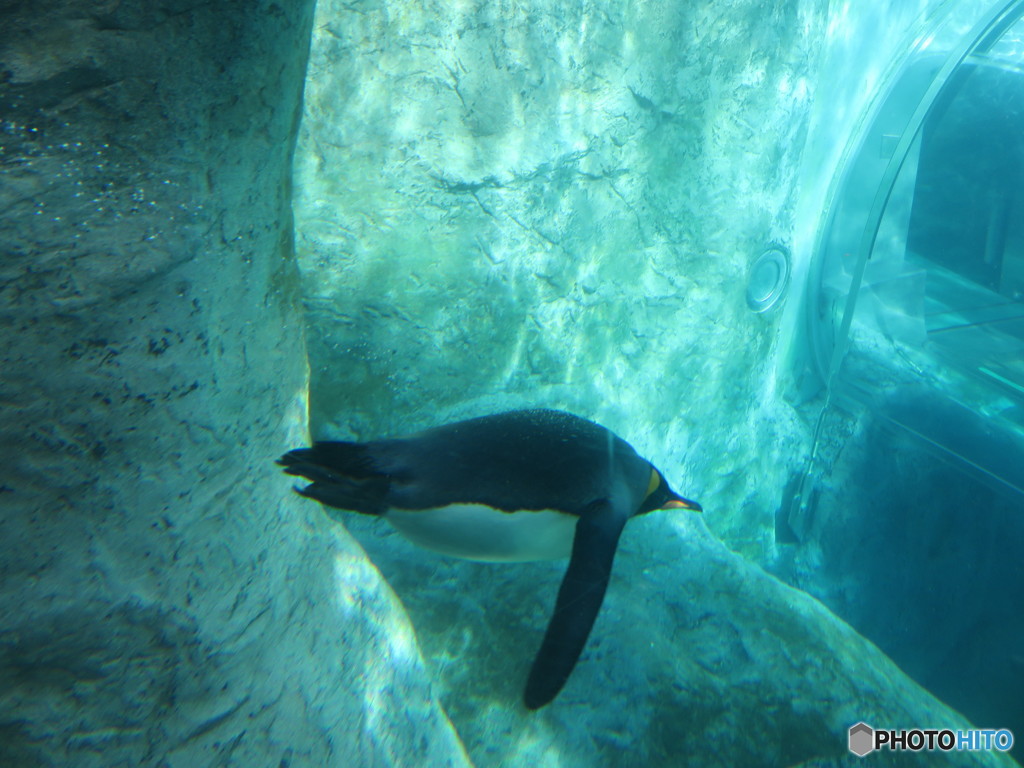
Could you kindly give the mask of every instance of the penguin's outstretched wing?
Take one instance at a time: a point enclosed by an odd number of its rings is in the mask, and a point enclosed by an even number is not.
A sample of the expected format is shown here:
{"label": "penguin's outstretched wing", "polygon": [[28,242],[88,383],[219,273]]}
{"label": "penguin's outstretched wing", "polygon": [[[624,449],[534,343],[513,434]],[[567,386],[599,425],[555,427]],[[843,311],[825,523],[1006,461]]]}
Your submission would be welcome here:
{"label": "penguin's outstretched wing", "polygon": [[591,503],[582,513],[576,526],[570,563],[559,590],[555,608],[540,649],[534,661],[525,690],[524,701],[527,709],[536,710],[552,701],[565,684],[583,649],[604,598],[619,538],[629,514],[615,508],[608,500],[602,499]]}

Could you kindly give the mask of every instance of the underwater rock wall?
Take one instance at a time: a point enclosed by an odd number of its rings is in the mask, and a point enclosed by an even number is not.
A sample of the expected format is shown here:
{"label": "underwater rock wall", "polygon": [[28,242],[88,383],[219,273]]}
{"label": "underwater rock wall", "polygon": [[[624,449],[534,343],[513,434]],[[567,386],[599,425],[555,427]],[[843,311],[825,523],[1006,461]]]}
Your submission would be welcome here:
{"label": "underwater rock wall", "polygon": [[0,8],[0,388],[0,764],[8,766],[407,765],[410,754],[430,765],[465,765],[461,745],[434,701],[404,613],[351,538],[328,529],[317,510],[297,502],[271,460],[304,440],[307,377],[291,242],[290,167],[314,3],[68,2],[42,0]]}
{"label": "underwater rock wall", "polygon": [[[699,514],[651,513],[626,525],[606,600],[582,657],[559,698],[539,712],[527,712],[519,702],[532,657],[540,643],[564,564],[460,564],[384,538],[368,539],[367,550],[409,610],[442,701],[477,768],[512,766],[543,768],[718,766],[801,768],[860,765],[847,750],[847,728],[861,720],[880,728],[923,727],[968,728],[967,720],[912,681],[875,646],[805,593],[785,585],[715,539]],[[999,752],[918,754],[880,751],[867,758],[875,766],[1012,766],[1017,764]]]}
{"label": "underwater rock wall", "polygon": [[738,545],[760,556],[790,455],[799,455],[804,430],[774,395],[778,312],[756,315],[745,305],[746,269],[769,243],[790,241],[799,160],[813,87],[814,58],[827,3],[808,1],[770,5],[756,0],[646,3],[380,2],[360,5],[324,0],[318,6],[296,170],[297,244],[310,320],[312,426],[316,434],[370,438],[524,404],[565,408],[607,424],[655,461],[682,492],[710,500],[711,524]]}

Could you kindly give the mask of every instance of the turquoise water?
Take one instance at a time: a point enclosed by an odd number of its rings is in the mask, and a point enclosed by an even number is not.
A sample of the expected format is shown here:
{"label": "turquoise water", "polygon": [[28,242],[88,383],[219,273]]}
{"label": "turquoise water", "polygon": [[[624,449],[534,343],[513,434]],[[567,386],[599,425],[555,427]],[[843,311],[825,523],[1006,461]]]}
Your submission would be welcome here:
{"label": "turquoise water", "polygon": [[[757,0],[611,3],[346,1],[225,3],[56,1],[0,8],[0,768],[30,766],[528,766],[538,768],[663,766],[1016,765],[1024,736],[1024,20],[1024,3],[1005,0]],[[341,486],[366,514],[323,507],[296,494],[273,460],[314,440],[375,441],[481,415],[526,408],[564,409],[611,429],[657,467],[674,490],[703,504],[703,514],[672,506],[630,518],[619,539],[606,595],[576,667],[553,702],[530,712],[523,691],[566,572],[566,560],[485,564],[419,549],[374,514],[393,478],[356,460]],[[1011,751],[850,754],[850,728],[861,721],[877,729],[1005,729],[1019,738]]]}
{"label": "turquoise water", "polygon": [[[1024,729],[1020,652],[1024,484],[1020,408],[1024,379],[1016,233],[1021,126],[1020,25],[1004,2],[748,9],[731,15],[712,8],[624,7],[595,18],[585,7],[534,16],[506,8],[399,9],[362,16],[321,5],[297,164],[297,214],[311,328],[314,435],[366,439],[540,402],[582,414],[614,428],[700,499],[711,498],[705,523],[729,547],[818,599],[895,661],[908,676],[973,722]],[[672,764],[713,731],[725,763],[758,764],[738,730],[780,729],[763,764],[787,765],[832,755],[809,721],[913,719],[912,709],[885,715],[862,689],[821,710],[788,689],[792,669],[726,622],[704,636],[698,626],[718,614],[688,605],[689,574],[678,562],[682,523],[661,512],[643,523],[671,541],[657,546],[626,535],[607,602],[560,709],[525,721],[502,705],[517,695],[563,567],[462,564],[423,556],[372,520],[349,523],[408,609],[429,665],[440,671],[441,700],[473,759],[481,764]],[[741,693],[723,703],[710,680],[722,669],[730,689],[747,680],[765,701],[759,715]],[[862,277],[854,277],[863,231],[878,218]],[[743,300],[748,278],[753,292],[782,299],[762,313]],[[686,664],[700,644],[720,646],[699,674]],[[774,248],[788,263],[756,274],[756,257]],[[377,57],[357,53],[381,35],[391,42]],[[610,721],[604,695],[621,704]],[[893,189],[875,211],[876,189]],[[763,665],[749,682],[751,657]]]}

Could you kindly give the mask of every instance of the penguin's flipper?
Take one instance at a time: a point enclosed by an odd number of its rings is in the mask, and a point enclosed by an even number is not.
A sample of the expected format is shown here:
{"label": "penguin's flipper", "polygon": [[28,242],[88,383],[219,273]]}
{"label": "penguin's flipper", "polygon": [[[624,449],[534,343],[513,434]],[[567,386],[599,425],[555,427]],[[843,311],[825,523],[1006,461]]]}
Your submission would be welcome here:
{"label": "penguin's flipper", "polygon": [[603,499],[591,503],[582,513],[576,526],[570,563],[559,590],[555,608],[540,649],[531,669],[524,696],[525,706],[534,711],[552,701],[566,683],[582,651],[603,601],[610,575],[617,544],[628,515]]}

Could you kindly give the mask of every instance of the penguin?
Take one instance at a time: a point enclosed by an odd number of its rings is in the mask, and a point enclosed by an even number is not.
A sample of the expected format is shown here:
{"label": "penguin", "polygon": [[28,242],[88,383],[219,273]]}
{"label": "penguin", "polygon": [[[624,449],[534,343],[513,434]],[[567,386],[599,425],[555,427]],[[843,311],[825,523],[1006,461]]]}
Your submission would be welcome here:
{"label": "penguin", "polygon": [[527,680],[523,703],[532,711],[551,703],[565,685],[582,652],[604,598],[620,534],[629,518],[659,509],[703,510],[700,504],[673,492],[661,472],[612,431],[584,418],[554,409],[513,410],[443,425],[407,437],[366,442],[321,442],[285,453],[278,461],[285,473],[312,481],[296,492],[330,507],[383,517],[406,538],[420,546],[443,554],[472,560],[517,562],[570,557],[552,615]]}

